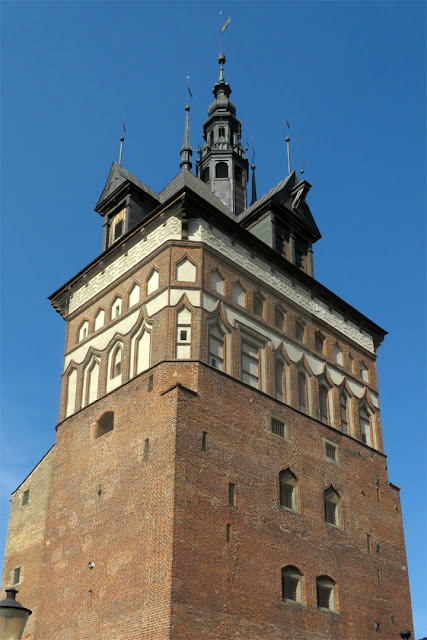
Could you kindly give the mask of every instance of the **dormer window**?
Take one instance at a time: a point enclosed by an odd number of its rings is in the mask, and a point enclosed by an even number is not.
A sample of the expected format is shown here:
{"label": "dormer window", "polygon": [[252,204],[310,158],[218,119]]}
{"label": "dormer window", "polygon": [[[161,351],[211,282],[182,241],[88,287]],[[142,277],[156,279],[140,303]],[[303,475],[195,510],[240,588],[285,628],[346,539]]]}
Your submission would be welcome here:
{"label": "dormer window", "polygon": [[116,241],[124,234],[125,230],[125,220],[126,208],[124,208],[116,214],[113,218],[111,222],[110,235],[110,245]]}

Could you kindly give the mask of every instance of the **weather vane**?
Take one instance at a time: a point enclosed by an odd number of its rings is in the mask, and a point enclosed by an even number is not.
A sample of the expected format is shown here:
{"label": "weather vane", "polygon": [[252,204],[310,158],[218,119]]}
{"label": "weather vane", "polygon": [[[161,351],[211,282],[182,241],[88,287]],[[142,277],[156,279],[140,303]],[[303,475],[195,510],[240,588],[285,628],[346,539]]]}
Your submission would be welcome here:
{"label": "weather vane", "polygon": [[290,126],[288,121],[286,118],[286,125],[287,133],[286,137],[287,149],[288,170],[288,172],[289,176],[291,172],[290,153],[290,134],[289,136],[290,130]]}
{"label": "weather vane", "polygon": [[123,164],[122,163],[122,154],[123,150],[124,134],[126,133],[125,124],[125,118],[123,115],[122,128],[122,135],[120,139],[120,146],[119,161],[119,165]]}

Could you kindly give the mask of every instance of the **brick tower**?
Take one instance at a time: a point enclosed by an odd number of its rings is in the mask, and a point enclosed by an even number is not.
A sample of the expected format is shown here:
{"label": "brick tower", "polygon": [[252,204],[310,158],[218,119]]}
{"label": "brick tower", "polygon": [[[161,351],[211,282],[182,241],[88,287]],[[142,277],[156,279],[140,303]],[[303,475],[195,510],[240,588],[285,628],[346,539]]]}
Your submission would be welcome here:
{"label": "brick tower", "polygon": [[375,354],[386,332],[314,279],[313,244],[321,237],[306,200],[310,185],[293,172],[247,208],[248,163],[240,141],[241,127],[224,78],[222,55],[220,79],[215,86],[195,177],[192,170],[188,104],[179,174],[158,194],[114,162],[95,211],[103,218],[103,252],[49,298],[67,324],[59,419],[55,445],[13,494],[2,588],[14,584],[20,592],[19,600],[33,610],[25,635],[33,640],[221,640],[369,640],[398,638],[400,629],[413,627],[398,487],[389,482],[382,442]]}

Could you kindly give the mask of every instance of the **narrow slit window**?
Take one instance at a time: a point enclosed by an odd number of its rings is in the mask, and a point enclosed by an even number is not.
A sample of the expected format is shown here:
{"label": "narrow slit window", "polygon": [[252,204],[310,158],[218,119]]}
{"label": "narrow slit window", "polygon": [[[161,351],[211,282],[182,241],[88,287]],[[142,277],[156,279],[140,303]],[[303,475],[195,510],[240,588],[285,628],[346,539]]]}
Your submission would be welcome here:
{"label": "narrow slit window", "polygon": [[229,483],[229,505],[230,507],[234,507],[236,503],[236,487],[234,483]]}
{"label": "narrow slit window", "polygon": [[207,433],[208,432],[204,431],[202,437],[202,450],[205,454],[207,451]]}
{"label": "narrow slit window", "polygon": [[324,492],[325,522],[329,524],[337,527],[341,527],[341,510],[340,499],[338,493],[331,487]]}
{"label": "narrow slit window", "polygon": [[297,512],[298,508],[297,481],[296,476],[288,469],[280,472],[279,477],[280,499],[280,506],[286,509]]}
{"label": "narrow slit window", "polygon": [[148,437],[144,442],[144,460],[148,460],[149,456],[149,450],[150,446],[149,439]]}
{"label": "narrow slit window", "polygon": [[28,504],[29,500],[29,491],[28,489],[24,491],[22,497],[22,506],[24,506]]}
{"label": "narrow slit window", "polygon": [[340,407],[341,425],[341,429],[343,433],[348,434],[348,401],[347,397],[344,392],[341,392],[340,397]]}
{"label": "narrow slit window", "polygon": [[13,584],[15,585],[19,583],[20,582],[21,572],[21,567],[18,567],[14,569],[13,574]]}
{"label": "narrow slit window", "polygon": [[328,395],[328,388],[324,385],[319,385],[319,394],[320,416],[321,421],[325,424],[329,424]]}
{"label": "narrow slit window", "polygon": [[303,412],[307,412],[307,384],[306,375],[300,371],[298,374],[298,406],[299,410]]}

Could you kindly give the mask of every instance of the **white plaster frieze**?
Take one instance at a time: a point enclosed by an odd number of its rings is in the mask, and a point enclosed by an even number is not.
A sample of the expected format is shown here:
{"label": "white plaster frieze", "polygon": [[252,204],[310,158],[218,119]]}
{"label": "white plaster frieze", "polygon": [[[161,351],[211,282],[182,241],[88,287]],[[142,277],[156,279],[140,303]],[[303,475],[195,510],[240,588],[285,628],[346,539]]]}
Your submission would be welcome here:
{"label": "white plaster frieze", "polygon": [[163,223],[159,225],[144,237],[140,234],[139,239],[133,246],[129,246],[127,251],[118,256],[112,263],[107,265],[102,272],[97,273],[91,277],[77,289],[71,292],[69,304],[69,313],[72,313],[136,265],[156,249],[167,240],[176,239],[181,239],[181,221],[176,217],[172,216]]}
{"label": "white plaster frieze", "polygon": [[188,239],[194,241],[202,241],[212,247],[250,273],[274,288],[288,298],[298,304],[308,312],[321,319],[350,339],[364,348],[373,353],[374,349],[372,337],[357,327],[352,323],[345,321],[341,314],[331,309],[318,299],[313,299],[309,292],[298,286],[293,287],[290,278],[275,271],[273,273],[269,264],[258,258],[251,258],[250,252],[238,244],[230,245],[230,239],[220,231],[211,227],[201,219],[192,219],[189,223]]}

